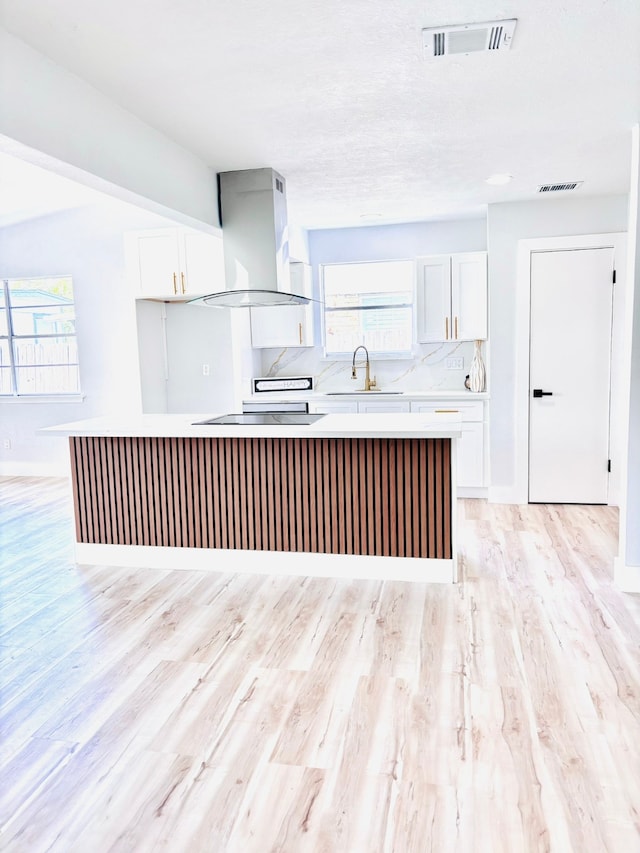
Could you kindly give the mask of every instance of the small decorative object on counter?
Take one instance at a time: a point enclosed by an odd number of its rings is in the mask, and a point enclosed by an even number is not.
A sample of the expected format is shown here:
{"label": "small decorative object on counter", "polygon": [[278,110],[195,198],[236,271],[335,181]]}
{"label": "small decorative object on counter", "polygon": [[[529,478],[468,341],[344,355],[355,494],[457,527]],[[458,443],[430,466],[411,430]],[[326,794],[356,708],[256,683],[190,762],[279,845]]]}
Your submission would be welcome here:
{"label": "small decorative object on counter", "polygon": [[464,386],[466,389],[470,390],[470,377],[468,373],[465,377]]}
{"label": "small decorative object on counter", "polygon": [[486,384],[486,372],[481,350],[482,340],[476,340],[474,346],[474,355],[470,366],[469,383],[470,390],[474,392],[484,392]]}

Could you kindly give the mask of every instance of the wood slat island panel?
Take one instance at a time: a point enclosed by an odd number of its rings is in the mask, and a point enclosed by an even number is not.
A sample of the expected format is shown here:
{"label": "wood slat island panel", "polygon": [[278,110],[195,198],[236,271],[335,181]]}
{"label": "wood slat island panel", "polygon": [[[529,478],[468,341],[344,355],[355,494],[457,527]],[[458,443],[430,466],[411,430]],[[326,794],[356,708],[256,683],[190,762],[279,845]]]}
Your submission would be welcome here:
{"label": "wood slat island panel", "polygon": [[445,438],[339,438],[145,437],[70,436],[77,541],[81,543],[283,551],[452,559],[451,439]]}

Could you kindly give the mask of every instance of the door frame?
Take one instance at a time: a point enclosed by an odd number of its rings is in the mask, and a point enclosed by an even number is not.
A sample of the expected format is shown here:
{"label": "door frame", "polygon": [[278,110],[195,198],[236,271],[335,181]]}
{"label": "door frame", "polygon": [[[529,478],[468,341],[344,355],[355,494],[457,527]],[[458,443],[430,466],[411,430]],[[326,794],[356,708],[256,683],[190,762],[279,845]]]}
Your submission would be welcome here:
{"label": "door frame", "polygon": [[624,445],[624,414],[629,402],[620,381],[623,377],[624,335],[624,318],[627,299],[626,288],[626,233],[619,232],[607,234],[593,234],[562,237],[542,237],[518,241],[516,289],[515,384],[515,473],[514,496],[516,503],[527,504],[529,489],[529,404],[531,260],[532,253],[600,248],[613,248],[616,277],[613,298],[610,393],[610,449],[612,470],[609,483],[608,500],[609,505],[619,505],[621,498],[622,473],[626,452]]}

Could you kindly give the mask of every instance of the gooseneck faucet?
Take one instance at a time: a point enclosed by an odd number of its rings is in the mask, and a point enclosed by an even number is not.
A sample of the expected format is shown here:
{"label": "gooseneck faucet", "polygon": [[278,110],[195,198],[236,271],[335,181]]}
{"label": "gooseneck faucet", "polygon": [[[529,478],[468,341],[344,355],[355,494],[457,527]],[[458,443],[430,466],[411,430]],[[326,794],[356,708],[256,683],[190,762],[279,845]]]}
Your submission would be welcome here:
{"label": "gooseneck faucet", "polygon": [[368,350],[364,345],[359,345],[354,351],[352,365],[352,379],[357,379],[356,364],[356,355],[359,349],[364,349],[366,359],[365,366],[365,380],[364,391],[370,391],[371,389],[376,387],[376,380],[370,376],[370,362]]}

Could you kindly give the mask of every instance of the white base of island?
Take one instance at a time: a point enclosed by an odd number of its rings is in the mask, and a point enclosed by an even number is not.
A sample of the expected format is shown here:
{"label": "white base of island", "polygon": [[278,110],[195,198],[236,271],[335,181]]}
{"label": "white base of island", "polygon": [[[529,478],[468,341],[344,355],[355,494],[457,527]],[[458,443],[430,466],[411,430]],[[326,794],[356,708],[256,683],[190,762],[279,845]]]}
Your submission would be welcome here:
{"label": "white base of island", "polygon": [[351,578],[361,580],[397,580],[410,582],[449,583],[457,581],[457,565],[454,559],[386,557],[319,553],[241,550],[75,543],[75,562],[82,564],[172,570],[190,570],[252,574]]}

